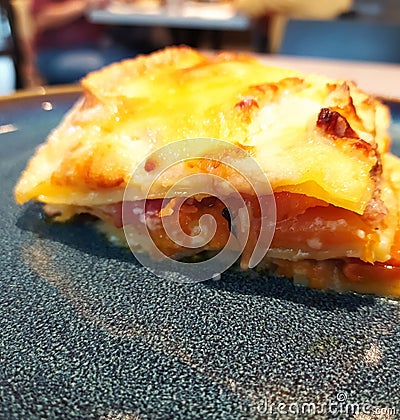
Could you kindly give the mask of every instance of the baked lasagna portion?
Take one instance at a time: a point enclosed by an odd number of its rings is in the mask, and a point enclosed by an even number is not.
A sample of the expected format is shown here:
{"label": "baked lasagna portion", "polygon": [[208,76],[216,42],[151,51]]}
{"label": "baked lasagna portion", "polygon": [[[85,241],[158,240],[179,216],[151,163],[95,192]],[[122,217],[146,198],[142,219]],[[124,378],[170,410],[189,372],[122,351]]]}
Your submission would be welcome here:
{"label": "baked lasagna portion", "polygon": [[[117,237],[122,231],[122,203],[125,190],[129,189],[128,200],[132,208],[132,223],[145,223],[157,248],[170,257],[178,258],[208,250],[217,251],[224,247],[230,234],[229,209],[218,198],[204,194],[189,197],[179,208],[179,224],[190,235],[195,232],[202,214],[211,214],[218,224],[214,237],[200,249],[178,245],[165,233],[161,219],[176,211],[177,196],[168,196],[168,208],[160,207],[176,177],[196,173],[214,174],[228,179],[237,188],[250,211],[250,233],[240,264],[246,269],[260,222],[255,198],[241,177],[231,176],[225,168],[208,159],[209,164],[188,162],[177,166],[176,173],[156,181],[149,194],[147,187],[149,177],[161,162],[148,157],[157,149],[183,139],[194,139],[213,138],[238,146],[256,161],[269,181],[276,202],[276,228],[270,247],[260,265],[311,287],[395,296],[400,296],[400,164],[399,159],[391,154],[388,130],[390,115],[386,106],[357,87],[354,83],[267,66],[251,57],[230,53],[208,56],[186,47],[176,47],[117,63],[89,75],[82,80],[82,96],[31,159],[16,186],[15,195],[18,203],[36,200],[44,203],[45,211],[60,221],[66,221],[76,214],[89,212],[104,221]],[[136,207],[144,208],[146,219]],[[210,150],[204,150],[204,154],[210,159]],[[221,145],[218,156],[225,154]]]}

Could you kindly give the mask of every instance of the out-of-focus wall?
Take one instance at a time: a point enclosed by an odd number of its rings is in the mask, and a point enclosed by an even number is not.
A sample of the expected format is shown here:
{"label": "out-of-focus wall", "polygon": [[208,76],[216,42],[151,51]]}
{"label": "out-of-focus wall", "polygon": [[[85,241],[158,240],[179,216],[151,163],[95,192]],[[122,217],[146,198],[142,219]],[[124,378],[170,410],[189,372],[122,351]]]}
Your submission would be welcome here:
{"label": "out-of-focus wall", "polygon": [[0,75],[1,73],[0,82],[0,96],[7,95],[13,93],[15,89],[15,75],[13,62],[11,58],[6,56],[0,56]]}

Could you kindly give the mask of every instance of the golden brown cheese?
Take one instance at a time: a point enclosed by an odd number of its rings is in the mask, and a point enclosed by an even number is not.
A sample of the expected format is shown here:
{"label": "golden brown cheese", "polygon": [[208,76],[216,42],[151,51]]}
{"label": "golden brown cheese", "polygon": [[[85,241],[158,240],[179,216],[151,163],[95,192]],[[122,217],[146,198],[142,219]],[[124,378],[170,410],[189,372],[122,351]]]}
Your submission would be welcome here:
{"label": "golden brown cheese", "polygon": [[[267,66],[247,56],[225,53],[210,57],[184,47],[172,48],[144,57],[125,61],[91,74],[84,79],[82,97],[29,163],[16,188],[16,197],[19,204],[31,199],[58,204],[93,205],[120,201],[125,187],[132,173],[148,154],[165,144],[186,138],[209,137],[228,141],[246,149],[254,156],[268,177],[273,189],[303,193],[362,214],[373,196],[376,186],[374,173],[379,157],[376,152],[388,149],[387,128],[389,119],[387,109],[373,98],[360,91],[354,84]],[[352,135],[340,131],[333,133],[319,126],[321,108],[337,114],[351,125]],[[142,198],[141,179],[135,179],[132,186],[137,198]],[[369,148],[353,146],[368,143]]]}

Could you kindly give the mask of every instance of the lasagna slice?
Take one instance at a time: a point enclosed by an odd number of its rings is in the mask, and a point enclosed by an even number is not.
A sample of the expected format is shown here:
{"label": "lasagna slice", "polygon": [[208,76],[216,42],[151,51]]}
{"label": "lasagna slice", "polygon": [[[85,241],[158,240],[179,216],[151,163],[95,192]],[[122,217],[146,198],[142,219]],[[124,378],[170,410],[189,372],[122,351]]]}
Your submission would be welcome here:
{"label": "lasagna slice", "polygon": [[[208,162],[187,162],[177,166],[173,174],[154,183],[150,195],[146,187],[149,176],[161,162],[150,158],[156,150],[183,139],[217,139],[222,141],[216,155],[227,153],[223,144],[235,145],[255,160],[268,180],[276,203],[276,228],[271,244],[265,243],[266,253],[259,265],[310,287],[400,296],[400,164],[398,158],[390,154],[389,124],[390,116],[387,107],[351,82],[304,74],[295,71],[267,66],[251,57],[230,53],[208,56],[186,47],[175,47],[111,65],[82,79],[82,96],[31,159],[16,186],[15,195],[19,205],[32,199],[44,203],[45,211],[60,221],[66,221],[76,214],[89,213],[101,219],[113,235],[123,239],[122,203],[128,186],[133,225],[145,222],[158,249],[171,258],[179,258],[205,251],[218,251],[227,244],[232,229],[229,211],[219,198],[205,194],[188,197],[181,191],[168,196],[168,206],[161,207],[175,178],[196,173],[211,174],[230,180],[242,196],[250,215],[250,233],[241,258],[241,267],[248,268],[252,249],[259,235],[260,217],[257,201],[243,179],[232,177],[223,165],[214,164],[209,150],[203,150]],[[177,211],[181,228],[191,236],[196,230],[203,215],[212,215],[217,225],[214,237],[201,248],[186,247],[171,240],[160,221]],[[137,243],[147,252],[146,244]]]}

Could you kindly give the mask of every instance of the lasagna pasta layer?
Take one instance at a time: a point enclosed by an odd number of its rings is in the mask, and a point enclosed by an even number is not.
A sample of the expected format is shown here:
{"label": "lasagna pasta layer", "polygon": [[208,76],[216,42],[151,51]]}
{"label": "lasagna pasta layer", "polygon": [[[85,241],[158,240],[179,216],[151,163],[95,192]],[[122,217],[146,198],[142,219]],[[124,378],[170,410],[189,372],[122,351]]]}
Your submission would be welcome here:
{"label": "lasagna pasta layer", "polygon": [[[337,281],[367,280],[365,273],[386,273],[399,262],[399,160],[389,153],[390,143],[388,133],[390,117],[387,107],[349,81],[333,80],[317,75],[306,75],[292,70],[270,67],[248,56],[230,53],[208,56],[186,47],[176,47],[115,64],[88,75],[82,82],[82,96],[31,159],[16,186],[15,195],[18,203],[35,200],[45,203],[48,212],[65,220],[77,213],[92,213],[121,230],[121,204],[127,186],[129,191],[128,200],[133,203],[146,199],[156,221],[163,216],[157,208],[159,202],[177,179],[198,172],[227,177],[223,167],[177,165],[170,170],[169,177],[156,181],[148,195],[148,175],[160,162],[147,161],[147,156],[164,146],[183,139],[200,139],[196,155],[210,156],[211,150],[201,148],[201,138],[214,138],[239,146],[255,159],[269,181],[277,204],[277,229],[265,261],[266,265],[277,267],[280,273],[296,277],[305,275],[316,288],[315,272],[328,272],[332,264],[337,268]],[[223,215],[224,206],[215,198],[211,206],[204,206],[200,198],[182,206],[181,225],[190,233],[204,212],[214,215],[218,223],[217,235],[204,249],[217,250],[224,246],[229,235],[229,222]],[[153,232],[158,245],[167,255],[180,256],[188,252],[169,241],[155,222]],[[235,177],[229,179],[251,206],[253,199],[246,183]],[[245,249],[242,260],[244,268],[249,250]],[[222,142],[217,155],[224,156],[225,151]],[[251,237],[246,248],[251,249]],[[253,222],[256,230],[256,213]]]}

